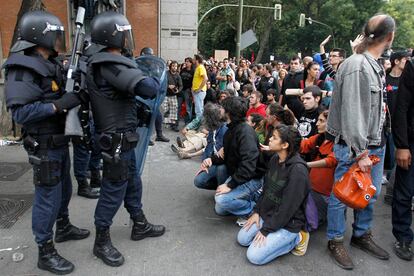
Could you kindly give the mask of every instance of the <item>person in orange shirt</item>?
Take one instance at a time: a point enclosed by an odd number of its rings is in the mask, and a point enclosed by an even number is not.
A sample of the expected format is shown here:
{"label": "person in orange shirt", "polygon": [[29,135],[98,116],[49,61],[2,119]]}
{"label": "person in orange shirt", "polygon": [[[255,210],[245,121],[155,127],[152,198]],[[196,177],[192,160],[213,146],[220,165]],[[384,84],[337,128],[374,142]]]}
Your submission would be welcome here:
{"label": "person in orange shirt", "polygon": [[333,152],[333,141],[330,141],[325,138],[327,120],[329,111],[327,110],[319,115],[317,123],[318,134],[312,136],[307,139],[303,139],[301,143],[301,154],[310,154],[312,160],[306,163],[310,169],[310,175],[309,173],[312,188],[311,193],[318,209],[319,225],[325,223],[327,219],[327,211],[328,203],[334,182],[334,174],[337,162]]}

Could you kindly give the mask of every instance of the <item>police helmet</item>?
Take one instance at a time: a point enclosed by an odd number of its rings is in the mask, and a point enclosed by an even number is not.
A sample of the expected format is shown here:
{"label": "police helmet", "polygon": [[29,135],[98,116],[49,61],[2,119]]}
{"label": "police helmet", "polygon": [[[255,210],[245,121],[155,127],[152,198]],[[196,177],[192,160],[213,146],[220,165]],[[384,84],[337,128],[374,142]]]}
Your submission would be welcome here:
{"label": "police helmet", "polygon": [[19,22],[18,29],[18,39],[11,49],[10,52],[17,52],[37,46],[41,46],[53,51],[56,53],[61,52],[65,52],[65,38],[64,27],[59,18],[52,14],[45,11],[32,11],[24,14]]}
{"label": "police helmet", "polygon": [[103,46],[105,48],[109,47],[122,49],[125,51],[132,51],[134,48],[134,43],[131,26],[129,22],[125,16],[119,13],[112,11],[108,11],[99,14],[92,19],[91,26],[91,41],[96,44]]}
{"label": "police helmet", "polygon": [[152,48],[148,47],[145,47],[141,49],[140,54],[142,56],[153,56],[154,54],[154,52]]}

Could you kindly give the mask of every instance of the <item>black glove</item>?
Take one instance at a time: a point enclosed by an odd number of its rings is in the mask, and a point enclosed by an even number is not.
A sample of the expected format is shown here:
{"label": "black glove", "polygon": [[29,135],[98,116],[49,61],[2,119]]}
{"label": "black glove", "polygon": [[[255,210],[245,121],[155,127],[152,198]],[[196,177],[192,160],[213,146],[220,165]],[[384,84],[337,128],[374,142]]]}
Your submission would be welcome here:
{"label": "black glove", "polygon": [[81,104],[81,101],[79,95],[76,93],[66,93],[59,99],[53,102],[52,102],[56,108],[57,112],[62,113],[60,112],[65,112],[68,110]]}

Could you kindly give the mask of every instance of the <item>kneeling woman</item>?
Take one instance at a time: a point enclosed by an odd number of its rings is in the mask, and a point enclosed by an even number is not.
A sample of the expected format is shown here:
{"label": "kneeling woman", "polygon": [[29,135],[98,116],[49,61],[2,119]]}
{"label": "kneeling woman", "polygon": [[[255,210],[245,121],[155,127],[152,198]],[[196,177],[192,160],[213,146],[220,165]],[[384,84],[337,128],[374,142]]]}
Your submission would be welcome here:
{"label": "kneeling woman", "polygon": [[306,163],[310,169],[311,194],[318,210],[319,226],[327,222],[327,211],[330,194],[331,194],[334,182],[334,174],[337,163],[333,150],[334,142],[326,139],[326,127],[329,112],[326,110],[319,115],[317,123],[318,134],[312,136],[307,139],[302,140],[301,145],[301,154],[309,154],[311,162]]}
{"label": "kneeling woman", "polygon": [[270,150],[276,153],[270,161],[269,169],[265,177],[263,191],[252,214],[243,228],[239,231],[237,239],[242,246],[248,246],[247,255],[248,260],[254,264],[260,265],[265,264],[273,260],[279,256],[286,254],[293,250],[306,250],[307,243],[309,238],[308,234],[300,230],[304,229],[306,220],[304,211],[306,199],[310,189],[308,170],[306,163],[299,155],[301,137],[297,129],[292,126],[280,125],[275,128],[269,143]]}

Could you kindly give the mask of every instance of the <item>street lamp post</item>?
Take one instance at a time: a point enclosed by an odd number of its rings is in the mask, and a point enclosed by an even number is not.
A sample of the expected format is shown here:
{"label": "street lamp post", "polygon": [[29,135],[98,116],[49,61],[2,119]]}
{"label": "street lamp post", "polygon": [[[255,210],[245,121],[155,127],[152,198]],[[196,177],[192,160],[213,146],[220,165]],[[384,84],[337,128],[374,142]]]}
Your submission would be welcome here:
{"label": "street lamp post", "polygon": [[211,12],[221,7],[238,7],[239,9],[239,13],[238,24],[236,40],[236,62],[239,62],[240,55],[241,41],[242,24],[243,14],[243,7],[261,9],[274,10],[275,12],[275,20],[281,20],[281,12],[282,6],[279,4],[275,4],[275,6],[273,7],[260,6],[252,5],[243,5],[243,0],[239,0],[239,4],[224,4],[218,5],[210,9],[205,13],[201,17],[198,22],[198,28],[206,16]]}
{"label": "street lamp post", "polygon": [[306,19],[309,23],[310,24],[314,23],[319,24],[326,27],[331,30],[330,31],[332,36],[334,47],[335,49],[336,45],[334,36],[334,32],[332,27],[327,24],[313,19],[309,17],[307,18],[304,13],[300,14],[299,27],[304,27],[305,25],[305,21]]}
{"label": "street lamp post", "polygon": [[240,61],[240,57],[241,39],[242,28],[243,12],[243,0],[239,0],[239,15],[237,31],[236,46],[236,61],[237,63]]}

